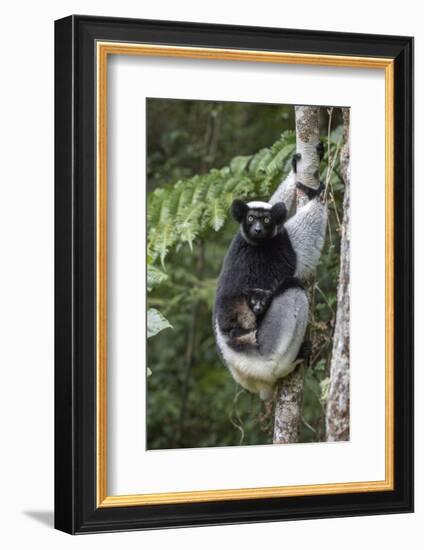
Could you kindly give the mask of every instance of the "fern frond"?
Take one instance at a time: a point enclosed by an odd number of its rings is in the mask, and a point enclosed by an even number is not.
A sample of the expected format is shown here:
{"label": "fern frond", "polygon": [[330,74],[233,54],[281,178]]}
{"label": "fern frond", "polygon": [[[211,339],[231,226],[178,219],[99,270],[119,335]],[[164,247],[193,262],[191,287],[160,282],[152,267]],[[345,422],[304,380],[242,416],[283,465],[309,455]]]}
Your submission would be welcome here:
{"label": "fern frond", "polygon": [[229,217],[229,206],[234,198],[241,198],[245,200],[267,197],[271,194],[290,167],[289,161],[295,145],[295,132],[284,132],[277,141],[270,147],[262,149],[252,156],[236,156],[227,167],[212,170],[205,175],[197,175],[157,189],[148,195],[148,252],[154,264],[158,259],[164,269],[166,256],[173,247],[179,247],[187,243],[191,250],[196,239],[203,236],[209,230],[220,231]]}
{"label": "fern frond", "polygon": [[163,282],[168,278],[167,274],[162,271],[156,267],[152,265],[148,265],[147,270],[147,289],[149,293],[154,287],[159,285]]}

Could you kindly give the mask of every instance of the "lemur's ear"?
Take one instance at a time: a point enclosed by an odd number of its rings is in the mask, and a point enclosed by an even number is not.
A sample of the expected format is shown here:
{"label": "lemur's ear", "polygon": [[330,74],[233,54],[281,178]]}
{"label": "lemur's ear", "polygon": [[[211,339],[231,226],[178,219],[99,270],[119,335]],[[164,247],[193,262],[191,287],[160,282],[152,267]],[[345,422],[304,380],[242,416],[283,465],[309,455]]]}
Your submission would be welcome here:
{"label": "lemur's ear", "polygon": [[231,207],[231,213],[233,217],[237,222],[241,223],[248,209],[248,208],[247,204],[243,201],[239,199],[235,199],[232,204]]}
{"label": "lemur's ear", "polygon": [[274,204],[271,209],[271,216],[273,220],[276,224],[280,224],[284,222],[286,219],[287,213],[287,209],[284,203],[285,202],[279,202],[275,204]]}

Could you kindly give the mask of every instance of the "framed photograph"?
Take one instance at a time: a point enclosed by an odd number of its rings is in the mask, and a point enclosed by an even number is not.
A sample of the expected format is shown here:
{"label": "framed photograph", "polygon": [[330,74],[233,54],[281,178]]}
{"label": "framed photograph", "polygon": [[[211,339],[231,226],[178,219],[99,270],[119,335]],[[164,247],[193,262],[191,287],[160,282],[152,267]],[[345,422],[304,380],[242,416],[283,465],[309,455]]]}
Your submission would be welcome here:
{"label": "framed photograph", "polygon": [[405,37],[72,16],[55,22],[55,527],[71,534],[81,533],[405,512],[413,510],[413,38]]}

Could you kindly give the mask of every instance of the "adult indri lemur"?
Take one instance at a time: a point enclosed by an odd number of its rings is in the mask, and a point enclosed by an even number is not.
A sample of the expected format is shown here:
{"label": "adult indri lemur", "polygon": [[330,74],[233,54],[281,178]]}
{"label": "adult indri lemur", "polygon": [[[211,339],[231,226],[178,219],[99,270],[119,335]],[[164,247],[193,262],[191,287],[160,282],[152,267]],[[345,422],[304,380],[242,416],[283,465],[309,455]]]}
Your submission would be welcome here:
{"label": "adult indri lemur", "polygon": [[[296,156],[293,170],[281,185],[269,203],[256,201],[247,203],[237,200],[232,203],[232,215],[241,225],[229,248],[219,277],[213,316],[214,329],[219,352],[234,378],[241,386],[265,399],[269,399],[277,380],[289,374],[294,369],[304,337],[308,320],[309,306],[307,295],[301,283],[317,266],[324,241],[327,218],[327,209],[320,197],[320,190],[306,189],[296,179]],[[297,187],[307,194],[309,201],[286,221],[287,213],[291,211],[295,198]],[[250,299],[256,294],[265,300],[258,316],[254,313]]]}

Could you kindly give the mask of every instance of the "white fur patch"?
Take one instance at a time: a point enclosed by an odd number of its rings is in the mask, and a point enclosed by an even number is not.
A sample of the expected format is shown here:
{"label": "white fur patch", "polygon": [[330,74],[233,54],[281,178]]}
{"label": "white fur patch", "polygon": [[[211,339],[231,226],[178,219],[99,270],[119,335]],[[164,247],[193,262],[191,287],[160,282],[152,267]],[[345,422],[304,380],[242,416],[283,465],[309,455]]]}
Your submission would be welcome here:
{"label": "white fur patch", "polygon": [[270,203],[259,201],[252,201],[248,203],[247,202],[247,206],[252,209],[259,208],[269,210],[273,207],[272,206]]}

